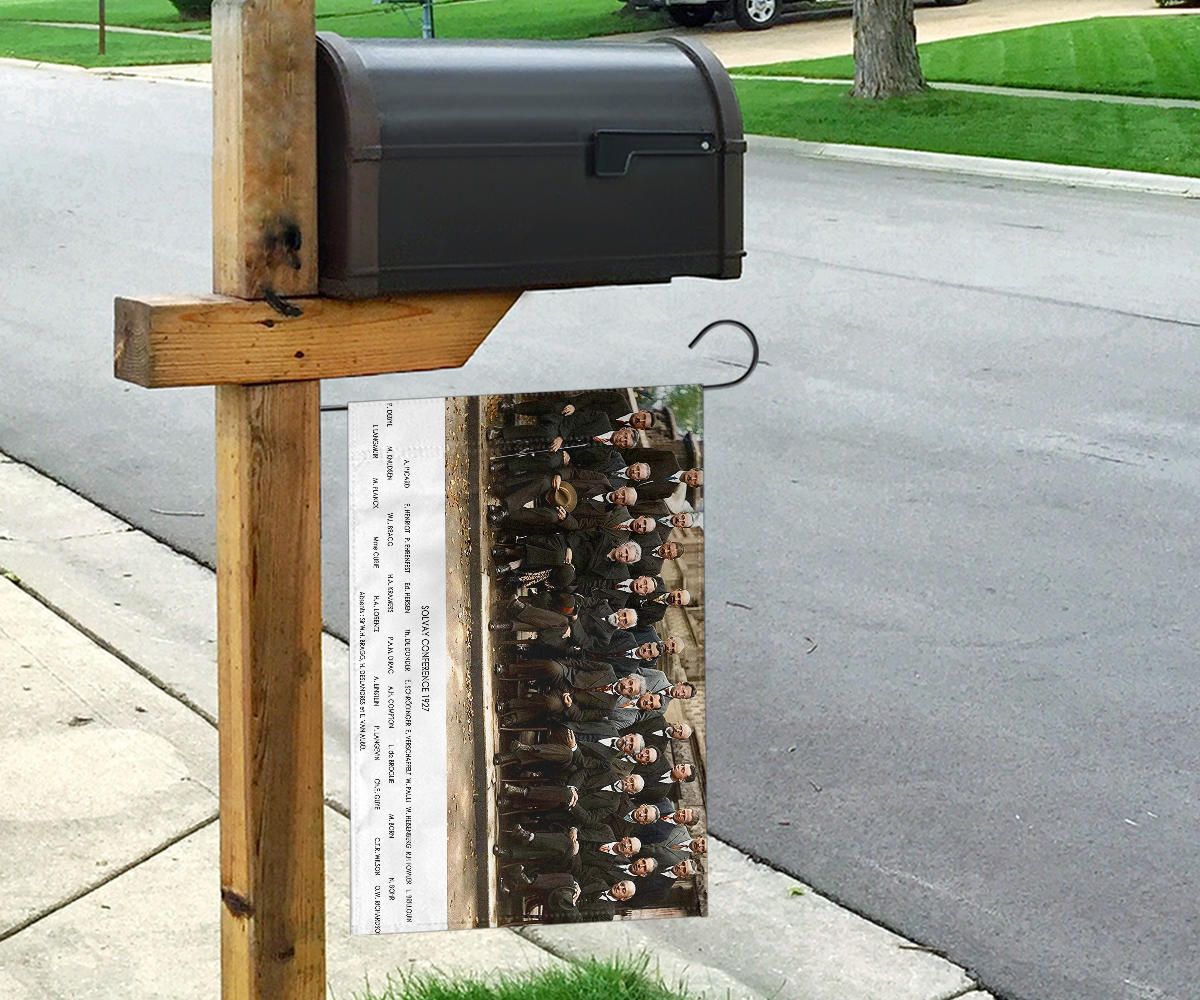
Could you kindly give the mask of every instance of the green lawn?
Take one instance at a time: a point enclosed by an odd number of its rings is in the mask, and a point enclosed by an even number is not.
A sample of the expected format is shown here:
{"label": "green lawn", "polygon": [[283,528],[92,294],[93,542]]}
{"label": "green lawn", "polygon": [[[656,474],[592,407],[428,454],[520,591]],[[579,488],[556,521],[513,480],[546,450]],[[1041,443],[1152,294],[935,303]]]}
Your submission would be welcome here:
{"label": "green lawn", "polygon": [[12,57],[40,61],[72,64],[90,67],[103,66],[123,66],[165,63],[205,62],[210,59],[210,44],[203,40],[109,32],[106,37],[106,55],[97,55],[97,33],[92,30],[17,24],[0,21],[0,57]]}
{"label": "green lawn", "polygon": [[[1200,98],[1200,16],[1192,15],[1101,18],[986,34],[924,44],[919,47],[922,65],[928,80],[1147,96]],[[853,62],[849,56],[738,69],[738,73],[807,76],[822,78],[853,78]]]}
{"label": "green lawn", "polygon": [[[96,17],[95,0],[0,0],[0,55],[90,66],[205,61],[210,57],[208,43],[195,40],[136,37],[114,32],[108,34],[110,54],[102,59],[95,54],[95,35],[79,29],[56,28],[14,23],[23,20],[46,20],[94,24]],[[618,0],[439,0],[435,20],[439,38],[520,38],[575,39],[659,28],[668,23],[664,14],[647,12],[631,16],[621,14]],[[317,28],[357,37],[420,37],[421,13],[418,4],[372,5],[369,0],[317,0]],[[110,25],[177,31],[207,31],[208,22],[182,22],[168,0],[108,0],[106,14]]]}
{"label": "green lawn", "polygon": [[[202,30],[207,28],[207,22],[183,21],[169,0],[106,0],[106,22],[111,25],[138,27],[174,31]],[[96,0],[0,0],[0,21],[23,20],[55,21],[73,23],[97,23],[98,5]]]}
{"label": "green lawn", "polygon": [[352,1000],[686,1000],[681,994],[650,979],[645,973],[647,963],[621,964],[594,961],[588,963],[489,983],[482,980],[450,980],[426,977],[414,978],[406,977],[393,981],[382,992],[375,990],[356,996]]}
{"label": "green lawn", "polygon": [[[206,21],[183,21],[170,0],[106,0],[106,21],[113,25],[175,31],[206,31],[210,24]],[[97,22],[98,12],[97,0],[0,0],[0,20],[29,20],[92,24]],[[369,0],[317,0],[318,16],[336,16],[342,14],[388,13],[392,8],[373,4]],[[611,9],[616,6],[615,1],[607,6]],[[455,0],[436,0],[440,3]]]}
{"label": "green lawn", "polygon": [[[466,2],[440,4],[435,13],[435,28],[439,38],[495,38],[580,39],[598,35],[624,33],[665,27],[668,22],[666,16],[655,12],[623,17],[617,0],[470,0]],[[318,28],[350,36],[420,37],[420,7],[410,6],[402,10],[379,12],[378,8],[365,14],[330,17],[318,15]]]}
{"label": "green lawn", "polygon": [[880,102],[852,100],[843,86],[743,80],[736,83],[748,132],[817,141],[891,147],[1068,164],[1200,176],[1200,110],[1176,109],[932,91],[926,94]]}

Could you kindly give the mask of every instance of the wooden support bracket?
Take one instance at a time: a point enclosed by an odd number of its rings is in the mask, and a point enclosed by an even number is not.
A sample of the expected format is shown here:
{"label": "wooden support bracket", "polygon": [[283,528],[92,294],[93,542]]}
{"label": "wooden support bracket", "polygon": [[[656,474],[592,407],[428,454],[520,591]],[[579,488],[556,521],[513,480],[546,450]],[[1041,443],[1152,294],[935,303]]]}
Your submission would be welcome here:
{"label": "wooden support bracket", "polygon": [[267,303],[216,296],[121,298],[115,300],[114,372],[119,379],[152,388],[222,384],[255,384],[458,367],[463,365],[521,294],[517,291],[434,293],[353,302],[323,298],[291,299],[303,314],[286,318]]}

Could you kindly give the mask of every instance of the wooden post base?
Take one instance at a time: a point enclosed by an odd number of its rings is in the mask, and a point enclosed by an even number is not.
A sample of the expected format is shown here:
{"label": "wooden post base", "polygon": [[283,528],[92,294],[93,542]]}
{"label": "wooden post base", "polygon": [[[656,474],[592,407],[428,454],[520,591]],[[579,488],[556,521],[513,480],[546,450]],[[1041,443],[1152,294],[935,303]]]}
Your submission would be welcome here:
{"label": "wooden post base", "polygon": [[326,993],[324,939],[325,921],[321,640],[319,382],[299,382],[279,385],[223,386],[216,389],[221,890],[223,1000],[323,1000]]}

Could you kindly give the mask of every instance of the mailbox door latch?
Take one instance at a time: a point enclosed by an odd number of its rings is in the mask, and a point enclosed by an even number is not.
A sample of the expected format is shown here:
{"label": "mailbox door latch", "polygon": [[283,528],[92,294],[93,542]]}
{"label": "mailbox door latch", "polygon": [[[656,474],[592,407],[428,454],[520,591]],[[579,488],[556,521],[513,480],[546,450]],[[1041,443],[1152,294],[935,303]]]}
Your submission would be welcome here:
{"label": "mailbox door latch", "polygon": [[598,177],[618,177],[627,175],[633,157],[651,155],[713,155],[719,150],[715,134],[710,132],[684,132],[597,130],[593,138],[593,172]]}

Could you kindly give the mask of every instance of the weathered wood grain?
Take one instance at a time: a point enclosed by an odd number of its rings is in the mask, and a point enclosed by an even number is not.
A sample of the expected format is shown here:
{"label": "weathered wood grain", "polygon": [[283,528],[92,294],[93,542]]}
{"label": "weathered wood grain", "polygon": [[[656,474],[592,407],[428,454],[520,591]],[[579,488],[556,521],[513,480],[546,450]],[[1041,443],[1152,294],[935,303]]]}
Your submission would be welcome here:
{"label": "weathered wood grain", "polygon": [[216,390],[217,487],[217,536],[222,970],[223,1000],[321,1000],[325,997],[323,811],[321,640],[319,382],[270,386],[222,386]]}
{"label": "weathered wood grain", "polygon": [[300,295],[317,291],[315,17],[313,0],[215,0],[212,9],[214,116],[213,178],[213,262],[214,292],[255,299],[270,290],[280,295]]}
{"label": "weathered wood grain", "polygon": [[520,292],[433,293],[353,302],[321,298],[291,300],[303,311],[301,316],[287,319],[266,303],[218,297],[117,299],[115,306],[115,373],[118,378],[148,387],[264,383],[411,371],[462,366],[512,305]]}

